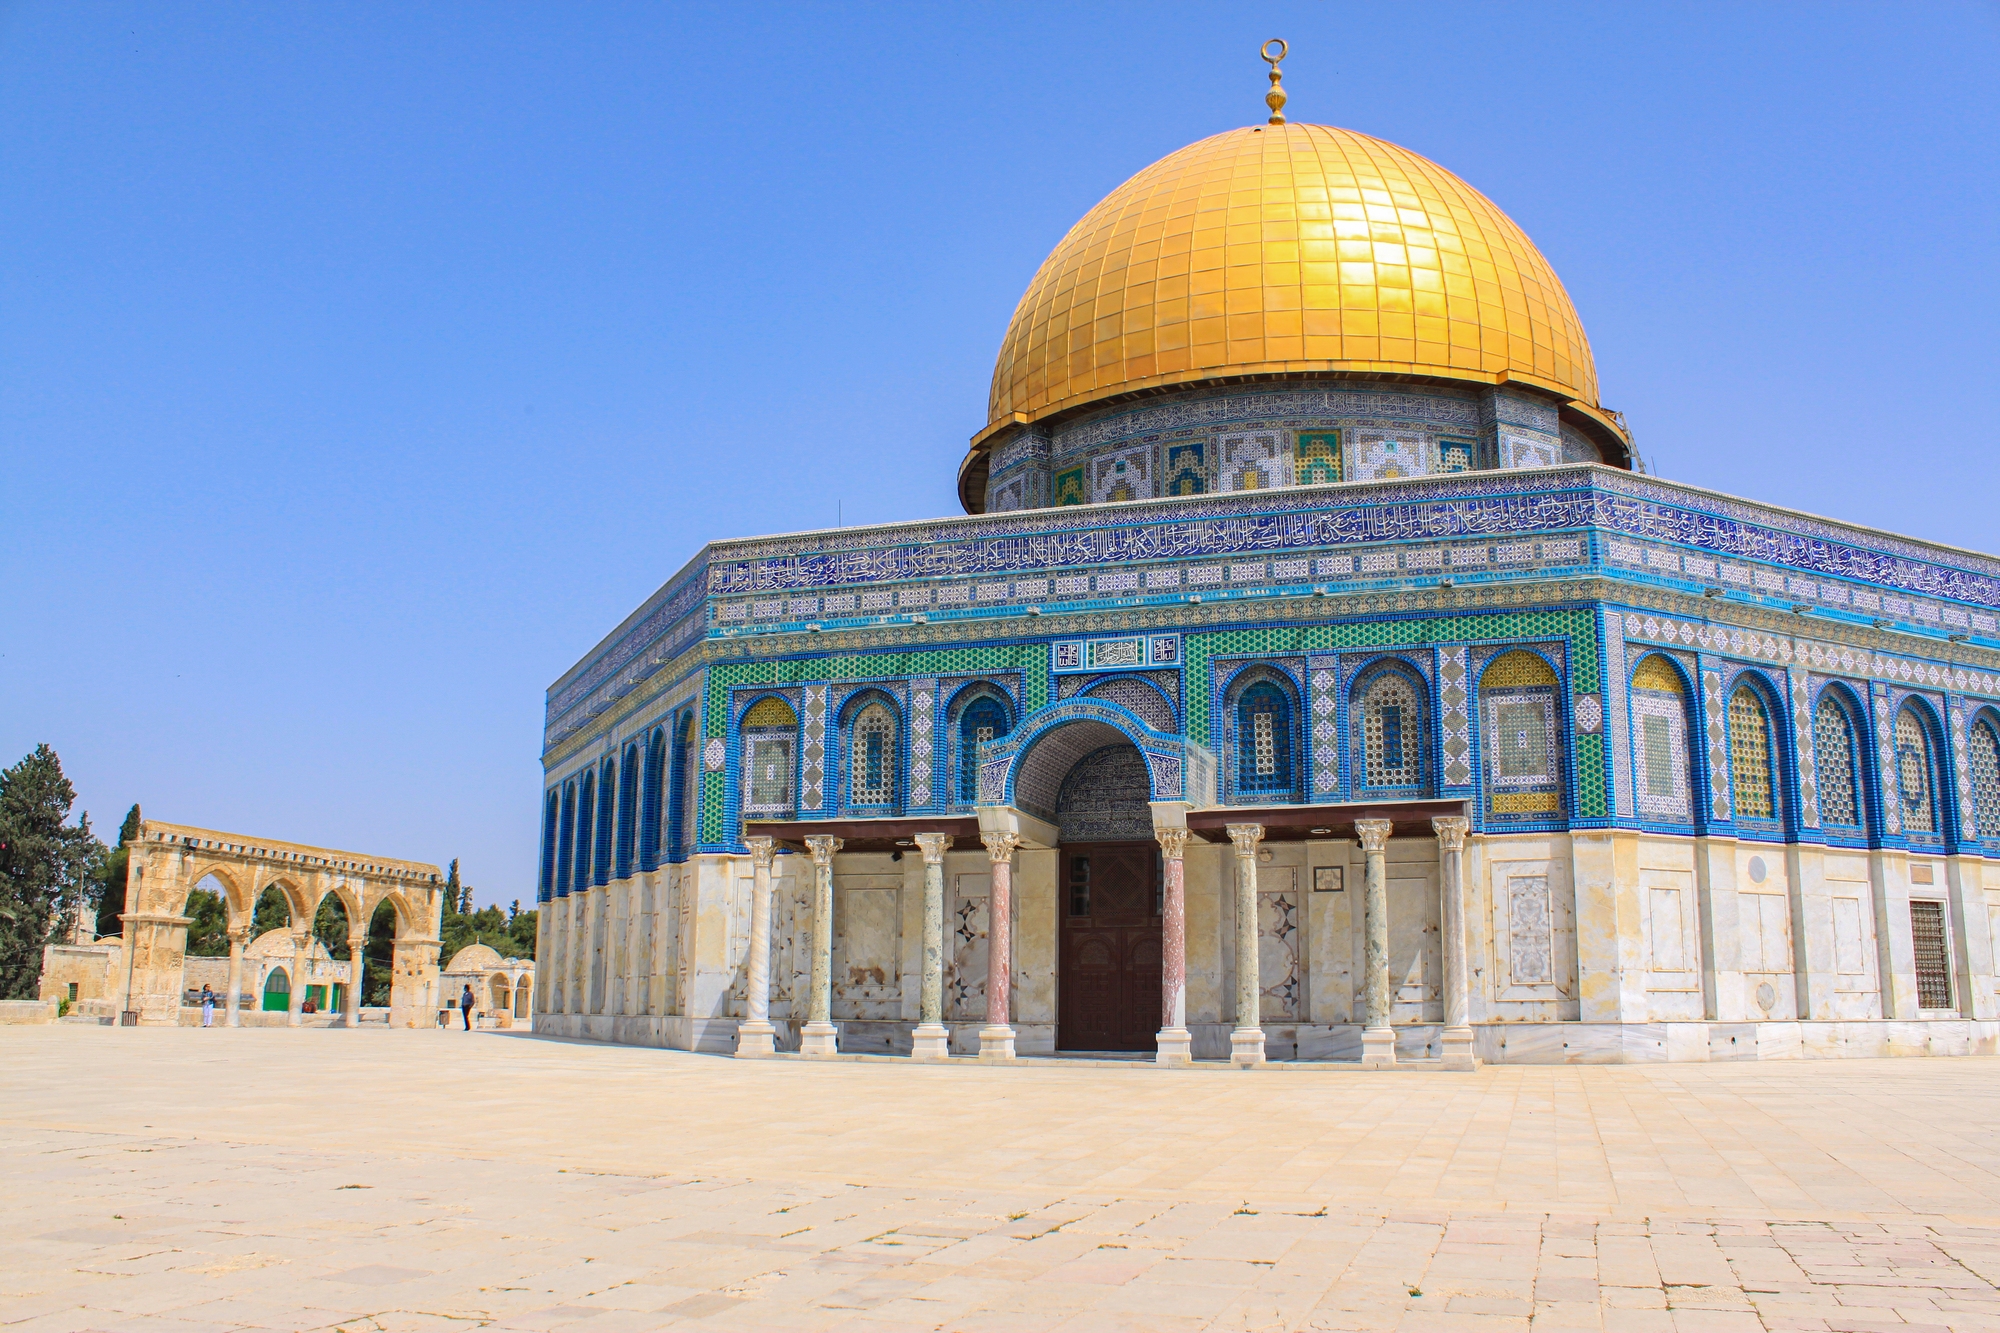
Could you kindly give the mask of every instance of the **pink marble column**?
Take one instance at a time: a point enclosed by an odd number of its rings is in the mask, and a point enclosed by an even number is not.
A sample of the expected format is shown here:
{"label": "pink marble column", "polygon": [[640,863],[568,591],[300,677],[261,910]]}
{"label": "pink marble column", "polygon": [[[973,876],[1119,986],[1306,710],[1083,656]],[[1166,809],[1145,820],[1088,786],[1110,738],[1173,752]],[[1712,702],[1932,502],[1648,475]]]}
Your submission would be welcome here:
{"label": "pink marble column", "polygon": [[1185,828],[1155,828],[1155,836],[1162,849],[1163,897],[1162,975],[1162,1027],[1157,1036],[1156,1063],[1167,1067],[1192,1064],[1191,1038],[1186,1026],[1186,931],[1184,851],[1190,832]]}
{"label": "pink marble column", "polygon": [[988,920],[987,1022],[980,1034],[980,1059],[985,1060],[1011,1060],[1015,1058],[1015,1034],[1010,1024],[1011,957],[1011,881],[1012,859],[1022,840],[1014,833],[982,833],[982,840],[989,854],[991,873]]}

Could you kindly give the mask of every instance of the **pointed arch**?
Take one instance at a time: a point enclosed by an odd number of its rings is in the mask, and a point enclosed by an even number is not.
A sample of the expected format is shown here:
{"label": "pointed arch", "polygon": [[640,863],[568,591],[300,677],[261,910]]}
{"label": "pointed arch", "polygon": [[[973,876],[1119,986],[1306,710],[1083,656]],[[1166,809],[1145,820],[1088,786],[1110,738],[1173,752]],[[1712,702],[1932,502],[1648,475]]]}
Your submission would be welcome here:
{"label": "pointed arch", "polygon": [[1903,833],[1923,839],[1939,837],[1946,833],[1949,804],[1940,757],[1942,753],[1938,720],[1927,701],[1916,695],[1906,698],[1897,709],[1891,731],[1895,763],[1894,779],[1889,797],[1896,800]]}
{"label": "pointed arch", "polygon": [[639,867],[643,872],[657,869],[661,859],[663,808],[662,786],[666,760],[666,727],[655,725],[648,734],[646,741],[643,788],[640,804]]}
{"label": "pointed arch", "polygon": [[558,898],[567,897],[572,890],[572,870],[576,830],[576,819],[578,804],[578,783],[573,778],[562,785],[562,801],[557,843],[557,858],[553,889],[554,896]]}
{"label": "pointed arch", "polygon": [[1003,739],[1012,732],[1015,720],[1012,701],[1003,689],[993,682],[975,681],[959,689],[948,702],[947,711],[953,739],[951,780],[954,802],[964,805],[976,804],[979,799],[979,747],[988,742]]}
{"label": "pointed arch", "polygon": [[744,710],[739,726],[741,803],[743,813],[785,818],[795,810],[798,717],[790,702],[780,695],[770,694],[758,698]]}
{"label": "pointed arch", "polygon": [[2000,839],[2000,716],[1989,706],[1974,712],[1967,733],[1967,782],[1972,798],[1974,825],[1967,836],[1985,840]]}
{"label": "pointed arch", "polygon": [[844,785],[847,806],[877,814],[895,810],[902,791],[900,753],[903,733],[901,711],[895,699],[883,690],[870,688],[857,691],[846,700],[840,712]]}
{"label": "pointed arch", "polygon": [[692,841],[690,811],[693,782],[693,737],[694,715],[690,708],[677,714],[672,726],[667,848],[668,859],[677,861],[686,858]]}
{"label": "pointed arch", "polygon": [[1358,673],[1349,694],[1350,762],[1357,794],[1393,799],[1415,798],[1428,794],[1431,780],[1427,684],[1413,666],[1400,658],[1391,657],[1375,660]]}
{"label": "pointed arch", "polygon": [[634,871],[638,818],[640,751],[637,741],[630,741],[623,749],[618,769],[618,798],[612,878],[621,880],[630,876]]}
{"label": "pointed arch", "polygon": [[1781,697],[1772,683],[1758,672],[1746,669],[1736,677],[1725,707],[1732,819],[1754,823],[1781,822],[1786,815],[1784,749],[1779,704]]}
{"label": "pointed arch", "polygon": [[1860,742],[1865,732],[1861,720],[1866,715],[1860,698],[1852,689],[1836,681],[1821,688],[1813,710],[1813,751],[1816,794],[1821,828],[1835,834],[1845,830],[1855,837],[1866,833],[1868,825],[1867,747]]}
{"label": "pointed arch", "polygon": [[595,768],[587,768],[583,772],[578,788],[571,893],[585,892],[590,886],[597,786]]}
{"label": "pointed arch", "polygon": [[537,889],[537,902],[544,903],[552,901],[556,871],[561,802],[559,789],[551,788],[545,792],[542,827],[540,864]]}
{"label": "pointed arch", "polygon": [[1230,800],[1260,803],[1290,803],[1302,799],[1302,776],[1299,695],[1296,683],[1281,669],[1266,663],[1250,663],[1230,677],[1224,691],[1226,726],[1223,764]]}
{"label": "pointed arch", "polygon": [[1630,720],[1638,814],[1645,820],[1686,825],[1694,823],[1694,809],[1689,747],[1689,700],[1692,696],[1692,686],[1678,663],[1663,653],[1649,653],[1638,662],[1630,678]]}
{"label": "pointed arch", "polygon": [[1564,803],[1564,739],[1560,720],[1563,715],[1561,682],[1552,664],[1537,651],[1520,648],[1497,654],[1481,671],[1479,685],[1481,744],[1488,816],[1500,819],[1549,819],[1562,815]]}
{"label": "pointed arch", "polygon": [[618,770],[616,757],[608,756],[599,763],[597,789],[597,819],[593,842],[593,859],[590,869],[590,885],[602,886],[610,882],[612,865]]}

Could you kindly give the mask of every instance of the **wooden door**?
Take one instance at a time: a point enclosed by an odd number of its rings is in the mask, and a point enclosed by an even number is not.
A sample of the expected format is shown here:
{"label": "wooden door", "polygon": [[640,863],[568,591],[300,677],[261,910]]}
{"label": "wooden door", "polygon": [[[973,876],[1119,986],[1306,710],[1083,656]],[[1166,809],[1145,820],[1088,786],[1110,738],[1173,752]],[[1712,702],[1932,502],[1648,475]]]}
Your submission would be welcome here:
{"label": "wooden door", "polygon": [[1158,848],[1149,842],[1066,845],[1061,849],[1061,878],[1058,885],[1060,924],[1057,1045],[1061,1049],[1079,1051],[1150,1051],[1154,1048],[1161,1017],[1162,929]]}

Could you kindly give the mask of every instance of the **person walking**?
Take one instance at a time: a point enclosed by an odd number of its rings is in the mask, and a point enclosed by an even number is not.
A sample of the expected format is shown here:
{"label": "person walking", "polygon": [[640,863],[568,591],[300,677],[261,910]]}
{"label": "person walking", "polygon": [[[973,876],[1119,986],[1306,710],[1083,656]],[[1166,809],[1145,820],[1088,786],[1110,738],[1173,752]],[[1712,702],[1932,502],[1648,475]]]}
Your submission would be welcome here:
{"label": "person walking", "polygon": [[460,1006],[464,1023],[464,1030],[471,1031],[471,1016],[476,1002],[472,990],[468,983],[463,989],[460,999]]}
{"label": "person walking", "polygon": [[216,997],[210,985],[204,984],[201,993],[200,999],[202,1014],[202,1027],[212,1027]]}

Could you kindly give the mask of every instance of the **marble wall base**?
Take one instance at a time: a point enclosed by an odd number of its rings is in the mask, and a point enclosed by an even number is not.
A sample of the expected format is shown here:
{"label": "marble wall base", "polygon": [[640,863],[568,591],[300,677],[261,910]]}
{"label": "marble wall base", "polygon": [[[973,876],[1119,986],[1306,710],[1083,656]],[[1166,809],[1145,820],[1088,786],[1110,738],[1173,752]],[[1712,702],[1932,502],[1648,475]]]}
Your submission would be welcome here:
{"label": "marble wall base", "polygon": [[[731,1055],[735,1052],[738,1018],[694,1019],[678,1016],[628,1016],[537,1014],[534,1019],[535,1035]],[[797,1036],[787,1023],[773,1023],[778,1030],[778,1049],[797,1049]]]}

